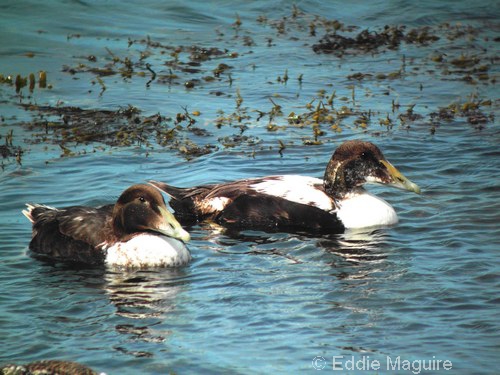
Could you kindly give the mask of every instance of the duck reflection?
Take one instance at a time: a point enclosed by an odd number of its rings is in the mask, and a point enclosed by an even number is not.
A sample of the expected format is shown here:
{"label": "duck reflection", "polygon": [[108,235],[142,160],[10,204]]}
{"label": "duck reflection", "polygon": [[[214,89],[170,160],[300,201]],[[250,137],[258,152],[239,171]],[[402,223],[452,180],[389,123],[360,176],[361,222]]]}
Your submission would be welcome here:
{"label": "duck reflection", "polygon": [[374,264],[382,262],[387,258],[384,246],[390,235],[385,228],[356,229],[347,231],[341,234],[331,234],[313,235],[306,233],[265,232],[249,230],[242,231],[223,227],[212,223],[207,223],[194,230],[195,236],[200,237],[209,243],[208,247],[220,253],[231,254],[270,255],[282,256],[295,263],[301,263],[305,261],[295,254],[308,245],[315,248],[323,250],[323,259],[325,258],[324,253],[328,254],[328,259],[332,255],[344,261],[355,263],[369,263]]}
{"label": "duck reflection", "polygon": [[383,262],[387,256],[383,249],[383,245],[389,236],[386,230],[382,229],[368,230],[350,230],[338,235],[326,237],[318,241],[318,245],[326,251],[343,258],[344,260],[355,263],[363,262],[378,263]]}
{"label": "duck reflection", "polygon": [[133,319],[141,319],[155,317],[164,317],[174,310],[176,305],[175,301],[178,294],[182,288],[185,272],[181,269],[163,269],[156,271],[144,271],[108,272],[104,275],[106,283],[105,289],[117,310],[117,315]]}
{"label": "duck reflection", "polygon": [[[100,333],[104,330],[106,335],[111,335],[111,345],[114,350],[135,357],[152,357],[157,349],[156,344],[166,341],[170,337],[174,324],[170,322],[178,316],[179,298],[189,281],[186,268],[157,268],[146,270],[124,270],[104,268],[100,269],[78,267],[65,264],[55,264],[42,262],[40,271],[33,274],[34,282],[51,297],[39,299],[45,309],[51,309],[53,313],[42,317],[44,324],[50,328],[51,332],[60,332],[61,335],[86,336]],[[63,304],[56,302],[65,300],[69,303]],[[143,343],[151,343],[151,346],[144,346]],[[114,330],[117,336],[110,333]],[[95,308],[89,309],[88,304]]]}
{"label": "duck reflection", "polygon": [[286,258],[293,263],[300,263],[302,262],[287,251],[288,246],[286,246],[287,242],[298,236],[282,232],[267,232],[251,230],[240,230],[233,228],[224,227],[214,223],[206,222],[199,225],[192,227],[191,232],[194,238],[200,240],[202,244],[200,247],[213,251],[224,254],[272,255]]}
{"label": "duck reflection", "polygon": [[[152,343],[164,342],[172,333],[167,324],[168,318],[177,308],[178,295],[183,290],[185,282],[185,272],[181,269],[162,269],[154,271],[107,272],[104,276],[106,283],[105,289],[111,302],[116,307],[116,315],[122,319],[115,326],[116,331],[127,336],[129,344],[138,341]],[[142,350],[135,350],[135,346],[123,343],[114,347],[117,351],[137,357],[151,357],[152,353]]]}

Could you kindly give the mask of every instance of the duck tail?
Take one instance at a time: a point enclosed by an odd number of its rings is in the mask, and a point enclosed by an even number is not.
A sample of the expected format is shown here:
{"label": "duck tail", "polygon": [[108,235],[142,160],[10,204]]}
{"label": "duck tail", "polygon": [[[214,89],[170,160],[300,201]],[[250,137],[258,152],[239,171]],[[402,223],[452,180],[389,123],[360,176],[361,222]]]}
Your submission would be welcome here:
{"label": "duck tail", "polygon": [[203,199],[210,190],[209,188],[205,187],[184,188],[180,188],[156,181],[147,181],[152,185],[168,195],[172,199],[168,202],[170,206],[175,212],[175,216],[183,225],[187,225],[200,221],[203,215],[200,211],[198,201]]}
{"label": "duck tail", "polygon": [[58,211],[56,208],[40,204],[36,204],[26,203],[26,209],[22,211],[23,215],[33,224],[39,220],[42,216],[45,217],[50,214]]}
{"label": "duck tail", "polygon": [[188,190],[188,189],[179,188],[162,182],[151,180],[152,181],[148,181],[148,183],[157,188],[168,195],[171,198],[177,200],[182,200],[185,196]]}
{"label": "duck tail", "polygon": [[36,222],[35,221],[33,217],[32,212],[35,207],[36,206],[28,203],[26,205],[27,208],[24,210],[22,210],[23,215],[32,223]]}

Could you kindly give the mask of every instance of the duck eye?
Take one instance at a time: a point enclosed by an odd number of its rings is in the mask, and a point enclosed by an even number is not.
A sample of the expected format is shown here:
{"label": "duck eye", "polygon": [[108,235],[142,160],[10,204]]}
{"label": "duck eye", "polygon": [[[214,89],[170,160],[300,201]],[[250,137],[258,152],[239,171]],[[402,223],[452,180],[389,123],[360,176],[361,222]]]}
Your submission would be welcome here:
{"label": "duck eye", "polygon": [[360,158],[364,160],[369,160],[374,158],[374,155],[372,153],[368,152],[362,152]]}

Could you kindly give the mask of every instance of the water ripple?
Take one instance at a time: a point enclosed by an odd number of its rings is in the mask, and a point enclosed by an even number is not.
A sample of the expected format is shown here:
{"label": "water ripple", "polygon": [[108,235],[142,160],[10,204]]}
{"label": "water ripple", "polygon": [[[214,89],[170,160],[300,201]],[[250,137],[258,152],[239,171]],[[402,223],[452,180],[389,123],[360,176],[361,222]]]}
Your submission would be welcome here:
{"label": "water ripple", "polygon": [[[5,159],[0,172],[0,285],[0,336],[2,340],[0,364],[54,358],[78,361],[111,374],[208,373],[293,373],[313,370],[311,360],[320,355],[330,364],[333,355],[367,357],[385,362],[387,355],[411,360],[437,358],[452,360],[454,374],[493,374],[498,367],[500,264],[498,260],[500,211],[498,101],[484,107],[493,120],[478,129],[462,117],[440,122],[432,134],[428,116],[404,129],[393,110],[415,104],[415,111],[424,115],[454,103],[496,95],[494,82],[469,84],[452,71],[445,81],[436,71],[442,66],[407,45],[403,68],[400,51],[340,58],[311,53],[310,46],[324,32],[297,45],[297,32],[279,26],[286,21],[309,36],[312,18],[303,25],[290,15],[290,5],[259,1],[240,4],[146,0],[139,5],[126,1],[97,3],[53,0],[43,3],[25,1],[0,5],[5,26],[2,75],[48,70],[53,89],[16,96],[11,86],[2,84],[0,139],[4,143],[8,122],[27,118],[26,110],[7,105],[11,99],[88,107],[116,108],[134,104],[148,113],[174,114],[185,110],[212,113],[195,126],[215,133],[204,139],[185,131],[184,136],[203,144],[219,137],[251,134],[254,141],[235,146],[222,146],[205,156],[189,160],[162,148],[150,149],[144,145],[125,149],[105,148],[94,153],[89,145],[77,145],[88,153],[63,159],[58,145],[31,144],[20,165]],[[78,204],[98,205],[114,201],[128,184],[154,179],[185,186],[281,173],[321,176],[335,146],[352,137],[377,142],[390,161],[423,189],[421,196],[374,185],[368,189],[393,204],[401,221],[396,227],[318,237],[295,234],[224,230],[208,223],[190,227],[193,263],[181,268],[123,272],[81,269],[41,262],[29,257],[30,224],[20,213],[27,201],[59,206]],[[240,52],[241,64],[234,60],[233,82],[219,81],[215,88],[227,94],[215,97],[209,89],[189,90],[182,85],[157,84],[145,88],[146,77],[100,77],[109,89],[98,97],[94,74],[61,74],[62,64],[92,64],[88,57],[95,54],[100,64],[120,65],[111,55],[133,57],[138,50],[146,60],[150,47],[127,42],[148,37],[166,44],[212,46]],[[445,22],[478,25],[493,32],[491,2],[356,2],[347,7],[335,2],[308,0],[297,3],[298,10],[314,10],[373,31],[386,24],[402,24],[413,27]],[[329,130],[317,147],[304,144],[314,136],[310,127],[290,126],[285,119],[290,111],[298,113],[326,87],[326,96],[336,92],[334,107],[351,106],[354,111],[373,108],[371,115],[393,118],[394,128],[372,123],[363,128],[348,117],[340,134]],[[233,113],[236,89],[244,97],[240,107],[272,109],[271,98],[282,106],[285,130],[269,131],[269,116],[240,127],[233,125],[214,126],[218,107]],[[378,69],[407,70],[404,79],[354,81],[345,77],[355,71],[373,73]],[[442,37],[438,44],[424,50],[451,59],[452,54],[482,54],[473,49],[451,50],[449,39]],[[170,51],[150,59],[159,74],[169,74],[165,63],[175,58]],[[32,131],[15,127],[15,137],[32,139]],[[285,83],[276,81],[286,70],[291,79]],[[287,143],[283,154],[277,153],[278,140]],[[243,40],[254,40],[255,46],[241,46]],[[489,75],[498,75],[498,69],[492,65]],[[235,23],[238,16],[243,26],[238,30]]]}

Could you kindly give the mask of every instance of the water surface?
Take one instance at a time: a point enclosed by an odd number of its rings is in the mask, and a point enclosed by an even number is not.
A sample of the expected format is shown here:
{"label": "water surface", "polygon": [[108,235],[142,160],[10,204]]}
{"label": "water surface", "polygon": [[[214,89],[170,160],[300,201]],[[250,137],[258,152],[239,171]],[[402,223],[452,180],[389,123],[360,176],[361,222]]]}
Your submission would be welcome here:
{"label": "water surface", "polygon": [[[498,4],[494,2],[407,1],[343,2],[297,1],[297,16],[290,2],[254,1],[244,5],[226,1],[208,2],[55,1],[21,1],[1,5],[0,74],[26,76],[44,69],[52,88],[15,91],[15,86],[0,84],[0,145],[13,130],[12,147],[24,150],[19,163],[14,154],[4,158],[0,175],[0,282],[4,291],[0,296],[0,364],[48,359],[77,361],[109,374],[214,373],[270,373],[315,372],[313,358],[324,358],[325,371],[332,371],[333,357],[379,360],[383,366],[377,371],[354,370],[350,373],[412,373],[385,368],[387,357],[411,361],[439,359],[452,361],[454,374],[492,374],[499,368],[500,206],[500,134],[498,126]],[[292,173],[321,177],[334,148],[345,139],[374,141],[404,174],[423,188],[422,196],[375,185],[369,189],[392,203],[400,217],[399,225],[387,229],[319,238],[292,234],[246,231],[231,234],[205,224],[190,227],[193,262],[185,268],[120,272],[74,269],[33,260],[27,253],[32,228],[21,214],[25,201],[60,206],[79,204],[99,205],[113,201],[130,184],[153,179],[184,186],[280,173]],[[69,155],[59,145],[65,134],[25,125],[41,117],[61,122],[61,117],[23,109],[18,103],[115,111],[130,105],[141,110],[141,119],[161,113],[165,129],[177,129],[175,142],[163,146],[152,135],[149,144],[135,142],[128,146],[114,146],[100,142],[64,143]],[[427,27],[441,39],[421,45],[403,43],[395,50],[383,48],[367,53],[347,52],[343,55],[314,53],[312,48],[327,31],[318,24],[315,36],[310,33],[310,24],[323,17],[359,27],[353,35],[364,29],[380,32],[386,26]],[[333,94],[337,127],[327,119],[318,125],[294,126],[288,122],[289,114],[306,116],[327,99]],[[476,118],[462,112],[449,119],[434,115],[442,108],[461,108],[469,103],[479,106]],[[224,52],[195,64],[186,48],[194,46]],[[450,64],[461,56],[482,61],[467,67]],[[126,57],[135,64],[130,78],[120,73]],[[206,80],[222,62],[231,67],[213,80]],[[109,66],[119,73],[101,76],[89,69]],[[199,156],[183,152],[194,145],[209,151]],[[175,120],[177,114],[190,113],[197,123]],[[411,121],[400,120],[410,107],[419,117]],[[368,123],[357,122],[363,113],[372,115]],[[356,113],[342,118],[342,106]],[[282,114],[270,115],[275,105],[280,105]],[[362,79],[347,78],[356,73],[366,74]],[[158,76],[153,81],[146,62]],[[186,88],[186,81],[194,81],[194,88]],[[171,69],[177,78],[167,80]],[[165,47],[146,43],[147,38]]]}

